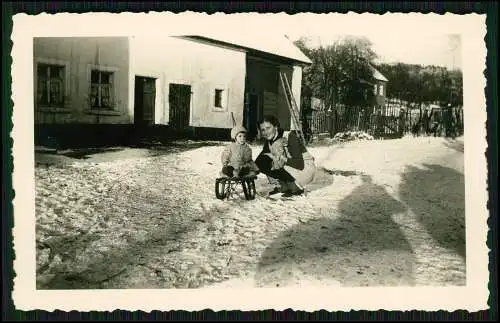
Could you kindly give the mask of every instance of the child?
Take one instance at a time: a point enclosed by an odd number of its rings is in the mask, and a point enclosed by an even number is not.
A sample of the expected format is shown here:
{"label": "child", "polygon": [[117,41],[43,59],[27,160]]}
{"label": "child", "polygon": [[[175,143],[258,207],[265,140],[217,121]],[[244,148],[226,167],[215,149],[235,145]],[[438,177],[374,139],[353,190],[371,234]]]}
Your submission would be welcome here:
{"label": "child", "polygon": [[257,175],[258,169],[252,158],[252,151],[250,147],[246,142],[246,129],[242,126],[235,126],[231,131],[231,136],[234,141],[225,148],[221,157],[223,167],[222,170],[222,174],[230,177],[253,176]]}

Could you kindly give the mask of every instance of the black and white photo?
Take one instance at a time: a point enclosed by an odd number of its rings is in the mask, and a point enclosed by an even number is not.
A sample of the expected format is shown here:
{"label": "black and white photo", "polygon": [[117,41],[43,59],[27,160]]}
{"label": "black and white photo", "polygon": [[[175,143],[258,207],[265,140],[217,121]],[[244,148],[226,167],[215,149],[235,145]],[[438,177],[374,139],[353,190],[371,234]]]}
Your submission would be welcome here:
{"label": "black and white photo", "polygon": [[417,14],[216,14],[180,13],[120,14],[90,13],[14,17],[12,83],[13,92],[14,190],[15,301],[25,308],[72,309],[148,309],[187,308],[262,309],[266,308],[327,309],[433,309],[483,308],[487,302],[488,284],[485,134],[486,104],[484,99],[485,29],[484,16]]}

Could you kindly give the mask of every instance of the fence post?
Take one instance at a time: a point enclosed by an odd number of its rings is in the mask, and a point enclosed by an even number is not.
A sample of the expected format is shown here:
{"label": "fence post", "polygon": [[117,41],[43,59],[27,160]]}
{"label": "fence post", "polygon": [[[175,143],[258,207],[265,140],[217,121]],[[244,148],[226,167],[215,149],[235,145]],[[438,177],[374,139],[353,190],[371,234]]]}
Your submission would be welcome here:
{"label": "fence post", "polygon": [[405,128],[406,114],[404,109],[402,108],[400,108],[399,115],[399,123],[398,127],[399,137],[401,138],[403,137],[405,132]]}
{"label": "fence post", "polygon": [[331,138],[333,138],[335,134],[336,122],[336,114],[334,109],[327,111],[328,113],[326,114],[329,124],[329,133]]}
{"label": "fence post", "polygon": [[377,137],[382,137],[384,134],[383,118],[381,109],[378,106],[376,114],[376,132],[375,132]]}
{"label": "fence post", "polygon": [[360,131],[361,114],[361,112],[359,108],[358,107],[357,115],[356,130],[356,131]]}
{"label": "fence post", "polygon": [[406,109],[405,112],[405,130],[404,128],[405,133],[408,133],[411,129],[411,111],[410,109]]}
{"label": "fence post", "polygon": [[463,113],[462,107],[458,107],[456,111],[456,115],[458,130],[458,135],[463,135],[463,132],[464,128],[463,124],[462,111]]}
{"label": "fence post", "polygon": [[448,106],[443,110],[445,110],[444,117],[445,135],[445,137],[452,137],[452,123],[451,108],[452,107]]}

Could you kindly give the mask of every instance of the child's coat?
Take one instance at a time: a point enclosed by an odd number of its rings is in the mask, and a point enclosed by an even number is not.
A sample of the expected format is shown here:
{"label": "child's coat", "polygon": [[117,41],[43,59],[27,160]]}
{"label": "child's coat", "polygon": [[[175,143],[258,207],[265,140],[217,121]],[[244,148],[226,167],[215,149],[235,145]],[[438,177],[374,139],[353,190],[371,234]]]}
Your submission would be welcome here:
{"label": "child's coat", "polygon": [[221,159],[223,167],[228,166],[232,166],[235,170],[239,170],[243,167],[249,167],[253,171],[257,171],[258,169],[254,162],[252,158],[252,152],[251,147],[247,144],[240,144],[233,142],[227,146],[226,146],[222,154]]}

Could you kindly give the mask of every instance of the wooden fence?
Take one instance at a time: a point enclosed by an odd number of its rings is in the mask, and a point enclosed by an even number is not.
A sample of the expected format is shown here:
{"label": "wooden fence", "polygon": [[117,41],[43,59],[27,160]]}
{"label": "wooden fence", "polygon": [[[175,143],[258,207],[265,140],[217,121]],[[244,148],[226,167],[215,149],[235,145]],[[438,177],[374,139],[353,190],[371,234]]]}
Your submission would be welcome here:
{"label": "wooden fence", "polygon": [[352,131],[364,131],[376,138],[396,138],[401,137],[407,134],[412,134],[416,136],[423,135],[428,135],[454,137],[463,134],[463,110],[461,107],[445,108],[436,107],[418,108],[409,109],[399,104],[390,104],[390,103],[380,108],[370,107],[365,108],[359,107],[353,107],[337,106],[333,112],[316,110],[312,112],[312,117],[309,123],[310,131],[313,135],[324,133],[328,133],[331,135],[341,132]]}

